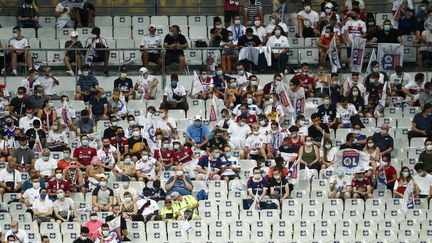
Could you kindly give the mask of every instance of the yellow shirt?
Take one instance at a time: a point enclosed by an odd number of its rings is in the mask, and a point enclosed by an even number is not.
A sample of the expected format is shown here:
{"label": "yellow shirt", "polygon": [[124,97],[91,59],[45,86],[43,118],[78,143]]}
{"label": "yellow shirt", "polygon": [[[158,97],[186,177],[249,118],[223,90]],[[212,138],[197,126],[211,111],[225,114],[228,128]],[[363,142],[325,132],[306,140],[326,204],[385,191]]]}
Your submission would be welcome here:
{"label": "yellow shirt", "polygon": [[[181,202],[172,204],[172,208],[173,208],[175,212],[180,212],[182,216],[188,207],[191,207],[197,203],[197,201],[194,197],[190,195],[185,195],[187,196],[183,196],[182,195],[183,199]],[[196,211],[198,211],[194,209],[192,219],[193,219],[197,216]]]}
{"label": "yellow shirt", "polygon": [[169,209],[165,207],[164,206],[160,213],[161,216],[169,222],[175,219],[175,218],[176,210],[175,212],[174,208]]}

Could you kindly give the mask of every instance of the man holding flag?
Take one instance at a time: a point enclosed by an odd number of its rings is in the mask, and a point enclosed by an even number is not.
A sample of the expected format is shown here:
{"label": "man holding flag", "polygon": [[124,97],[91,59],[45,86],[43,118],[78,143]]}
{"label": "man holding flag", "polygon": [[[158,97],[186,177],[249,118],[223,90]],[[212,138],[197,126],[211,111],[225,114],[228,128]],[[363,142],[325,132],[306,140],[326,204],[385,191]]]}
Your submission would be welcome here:
{"label": "man holding flag", "polygon": [[267,181],[262,175],[261,168],[256,166],[253,170],[253,176],[249,179],[247,183],[248,193],[248,199],[244,200],[243,204],[243,208],[247,210],[260,210],[260,204],[264,197],[267,193],[269,186]]}
{"label": "man holding flag", "polygon": [[197,75],[196,71],[194,71],[194,78],[192,84],[191,92],[190,94],[193,99],[210,99],[212,96],[213,91],[212,93],[213,86],[214,86],[212,77],[208,75],[207,70],[206,68],[202,68],[200,71],[200,75]]}

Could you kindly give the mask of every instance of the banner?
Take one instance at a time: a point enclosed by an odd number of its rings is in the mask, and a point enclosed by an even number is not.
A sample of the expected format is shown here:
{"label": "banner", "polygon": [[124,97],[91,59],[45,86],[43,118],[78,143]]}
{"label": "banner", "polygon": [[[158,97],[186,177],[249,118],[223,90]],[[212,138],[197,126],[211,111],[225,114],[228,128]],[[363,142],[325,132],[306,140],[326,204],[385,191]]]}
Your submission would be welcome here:
{"label": "banner", "polygon": [[380,166],[380,168],[378,172],[377,185],[377,190],[381,191],[385,191],[387,188],[387,182],[385,170],[384,166]]}
{"label": "banner", "polygon": [[402,209],[405,213],[406,212],[410,209],[414,209],[414,183],[412,179],[408,184],[406,189],[404,193],[402,204]]}
{"label": "banner", "polygon": [[300,164],[301,157],[299,157],[291,166],[288,171],[286,178],[288,181],[289,182],[293,184],[297,184],[298,180],[299,180],[299,176]]}
{"label": "banner", "polygon": [[372,69],[371,64],[373,61],[377,61],[376,53],[375,52],[375,48],[373,48],[372,51],[371,55],[369,59],[368,65],[366,70],[366,74],[365,72],[366,76],[367,76],[372,73]]}
{"label": "banner", "polygon": [[346,173],[353,173],[364,172],[365,170],[368,166],[370,158],[370,155],[364,152],[354,149],[349,148],[347,149],[343,149],[338,151],[335,157],[334,162],[334,171],[337,172],[342,171]]}
{"label": "banner", "polygon": [[366,39],[360,38],[354,38],[353,42],[352,40],[351,55],[351,71],[354,72],[358,72],[360,73],[362,69],[363,60],[364,56],[366,41]]}
{"label": "banner", "polygon": [[286,91],[282,84],[281,87],[279,89],[279,95],[280,101],[284,110],[285,114],[292,113],[296,112],[295,111],[293,107]]}
{"label": "banner", "polygon": [[375,118],[376,118],[380,117],[380,113],[385,107],[386,98],[387,94],[387,88],[388,82],[386,81],[383,86],[382,95],[381,93],[381,98],[378,104],[375,108],[374,110],[374,114]]}
{"label": "banner", "polygon": [[221,111],[226,108],[223,102],[214,95],[213,95],[210,108],[209,119],[210,122],[216,122],[220,120],[221,120]]}
{"label": "banner", "polygon": [[396,66],[403,66],[403,62],[404,46],[399,44],[378,43],[378,48],[378,54],[377,54],[380,67],[381,70],[385,72],[394,72]]}
{"label": "banner", "polygon": [[204,90],[197,74],[195,70],[194,72],[194,77],[192,83],[191,91],[190,95],[195,95],[204,91]]}
{"label": "banner", "polygon": [[338,49],[336,43],[336,37],[333,37],[331,42],[330,43],[328,51],[328,55],[332,68],[332,72],[334,73],[338,71],[341,67],[339,60],[338,51]]}

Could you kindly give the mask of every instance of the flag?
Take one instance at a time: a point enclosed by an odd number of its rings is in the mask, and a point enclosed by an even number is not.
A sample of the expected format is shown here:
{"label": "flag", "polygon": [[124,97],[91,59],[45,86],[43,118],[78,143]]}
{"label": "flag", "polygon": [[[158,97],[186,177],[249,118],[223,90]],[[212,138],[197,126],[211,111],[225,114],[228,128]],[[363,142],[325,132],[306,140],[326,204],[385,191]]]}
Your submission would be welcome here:
{"label": "flag", "polygon": [[82,9],[84,5],[86,2],[86,0],[68,0],[68,6],[72,8],[74,7]]}
{"label": "flag", "polygon": [[383,88],[381,98],[377,106],[376,106],[374,110],[374,114],[375,118],[378,118],[380,116],[380,112],[385,108],[385,105],[387,93],[387,88],[388,82],[386,81],[383,86]]}
{"label": "flag", "polygon": [[216,95],[213,95],[210,108],[209,119],[210,122],[216,122],[221,120],[221,112],[223,109],[227,109],[224,104],[223,101],[216,97]]}
{"label": "flag", "polygon": [[350,93],[352,83],[350,78],[348,76],[346,83],[345,97],[348,97]]}
{"label": "flag", "polygon": [[412,179],[408,184],[406,189],[404,193],[402,204],[402,209],[405,213],[406,212],[410,209],[414,209],[415,206],[414,201],[414,183]]}
{"label": "flag", "polygon": [[343,149],[338,151],[336,154],[334,161],[334,171],[343,171],[346,173],[353,173],[364,172],[367,167],[368,167],[370,159],[370,155],[364,152],[355,149],[347,148],[348,149]]}
{"label": "flag", "polygon": [[35,130],[36,138],[35,137],[35,142],[33,148],[33,152],[39,153],[37,152],[42,152],[42,146],[39,136],[38,131]]}
{"label": "flag", "polygon": [[284,110],[286,114],[291,114],[295,113],[295,111],[293,105],[292,105],[289,97],[287,92],[283,86],[282,84],[281,87],[279,89],[279,93],[280,101]]}
{"label": "flag", "polygon": [[387,188],[387,182],[385,170],[384,166],[380,166],[380,168],[378,172],[377,185],[377,190],[381,191],[385,191]]}
{"label": "flag", "polygon": [[381,70],[388,73],[393,72],[394,72],[396,66],[403,66],[403,62],[404,46],[399,44],[379,43],[378,46],[378,51],[377,58],[380,66],[380,70]]}
{"label": "flag", "polygon": [[97,55],[95,48],[94,48],[92,44],[87,50],[85,57],[85,63],[91,65],[91,64],[93,61],[94,57],[98,56]]}
{"label": "flag", "polygon": [[134,62],[135,57],[134,59],[134,57],[129,57],[121,61],[121,65],[125,66],[131,64],[135,63]]}
{"label": "flag", "polygon": [[399,7],[393,16],[392,20],[391,21],[393,28],[398,29],[399,21],[399,20],[401,16],[401,12],[403,8],[402,4],[401,3]]}
{"label": "flag", "polygon": [[198,75],[195,70],[194,73],[194,78],[192,82],[192,85],[190,95],[195,95],[204,91],[203,87],[200,80],[199,79]]}
{"label": "flag", "polygon": [[[117,217],[107,223],[109,226],[110,232],[108,236],[109,237],[104,237],[102,242],[97,238],[95,239],[95,243],[120,243],[121,241],[121,237],[120,239],[121,233],[121,220],[120,216],[117,216]],[[103,235],[101,234],[102,230],[102,225],[101,227],[96,230],[99,232],[99,235]]]}
{"label": "flag", "polygon": [[354,38],[353,42],[352,40],[351,55],[351,71],[354,72],[358,72],[360,73],[362,69],[363,60],[364,56],[366,41],[366,39],[362,38]]}
{"label": "flag", "polygon": [[372,52],[369,59],[368,65],[366,70],[366,74],[365,72],[366,76],[367,76],[372,73],[372,69],[371,64],[373,61],[377,61],[376,52],[375,54],[375,49],[372,49]]}
{"label": "flag", "polygon": [[211,170],[211,163],[209,158],[208,160],[207,169],[206,177],[205,178],[206,186],[208,189],[209,185]]}
{"label": "flag", "polygon": [[32,7],[36,10],[34,11],[39,12],[38,0],[34,0],[32,4]]}
{"label": "flag", "polygon": [[218,51],[213,50],[209,50],[208,52],[207,50],[207,56],[206,61],[207,65],[211,71],[215,72],[215,68],[218,62],[218,60],[220,57],[220,52]]}
{"label": "flag", "polygon": [[310,169],[306,166],[305,165],[304,172],[306,178],[305,179],[309,181],[311,184],[315,176],[312,170]]}
{"label": "flag", "polygon": [[336,37],[334,36],[331,41],[329,47],[328,51],[328,55],[332,68],[332,72],[334,73],[338,71],[341,67],[339,60],[338,51],[338,49],[336,43]]}
{"label": "flag", "polygon": [[259,191],[257,188],[257,190],[254,197],[253,202],[250,207],[249,210],[253,210],[260,211],[260,205],[258,191]]}
{"label": "flag", "polygon": [[289,181],[293,182],[295,185],[299,178],[299,174],[300,163],[301,157],[299,157],[291,166],[288,171],[286,178]]}

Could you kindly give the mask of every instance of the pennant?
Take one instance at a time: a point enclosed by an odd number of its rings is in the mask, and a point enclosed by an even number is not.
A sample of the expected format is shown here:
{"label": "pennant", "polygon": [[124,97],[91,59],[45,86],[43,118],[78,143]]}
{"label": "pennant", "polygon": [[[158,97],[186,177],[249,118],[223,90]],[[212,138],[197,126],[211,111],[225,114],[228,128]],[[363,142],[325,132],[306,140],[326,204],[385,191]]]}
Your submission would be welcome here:
{"label": "pennant", "polygon": [[381,191],[385,191],[387,188],[387,182],[385,170],[384,166],[380,166],[380,168],[378,172],[377,185],[377,190]]}
{"label": "pennant", "polygon": [[351,55],[351,71],[354,72],[358,72],[360,73],[362,69],[363,60],[364,56],[366,41],[366,39],[360,38],[354,38],[353,42],[352,40]]}
{"label": "pennant", "polygon": [[194,73],[194,78],[192,82],[192,85],[190,95],[195,95],[204,91],[203,87],[199,78],[199,77],[195,70]]}
{"label": "pennant", "polygon": [[399,21],[399,20],[401,16],[401,12],[403,8],[402,4],[400,4],[399,8],[397,10],[393,16],[393,17],[391,21],[392,25],[394,29],[398,29]]}
{"label": "pennant", "polygon": [[37,152],[42,152],[42,146],[39,136],[38,132],[35,128],[36,139],[35,137],[35,142],[33,148],[33,152],[39,153]]}
{"label": "pennant", "polygon": [[295,111],[293,105],[292,105],[289,97],[287,92],[283,86],[282,84],[280,88],[279,87],[279,91],[280,103],[281,103],[283,108],[284,108],[284,112],[287,114],[291,114],[295,113]]}
{"label": "pennant", "polygon": [[404,193],[402,204],[402,209],[405,213],[406,212],[410,209],[414,209],[415,208],[414,199],[414,183],[412,179],[408,184],[406,189]]}
{"label": "pennant", "polygon": [[297,183],[299,179],[299,175],[298,175],[300,167],[300,163],[301,157],[299,157],[291,166],[288,171],[286,178],[289,181],[293,182],[295,184]]}
{"label": "pennant", "polygon": [[255,192],[254,200],[249,209],[250,210],[260,211],[261,210],[260,207],[259,198],[258,191],[260,190],[257,190],[256,194]]}
{"label": "pennant", "polygon": [[221,113],[223,109],[227,109],[224,104],[223,101],[216,97],[216,95],[213,95],[210,108],[209,117],[209,121],[212,122],[216,122],[221,120]]}
{"label": "pennant", "polygon": [[385,82],[383,86],[383,88],[381,98],[378,104],[375,108],[374,110],[374,114],[375,118],[376,118],[380,117],[380,113],[385,107],[386,98],[387,94],[387,88],[388,82]]}
{"label": "pennant", "polygon": [[377,57],[375,51],[375,50],[373,47],[371,55],[369,59],[368,65],[366,70],[366,74],[365,72],[366,76],[367,76],[372,73],[372,69],[371,64],[373,61],[377,61]]}
{"label": "pennant", "polygon": [[328,57],[329,57],[332,68],[332,72],[334,73],[338,71],[341,67],[339,60],[338,51],[338,49],[336,43],[336,37],[334,36],[331,41],[329,46],[328,53]]}
{"label": "pennant", "polygon": [[378,51],[377,58],[380,66],[380,70],[381,70],[388,73],[393,72],[395,71],[396,66],[403,66],[403,64],[404,46],[399,44],[379,43],[378,46]]}

